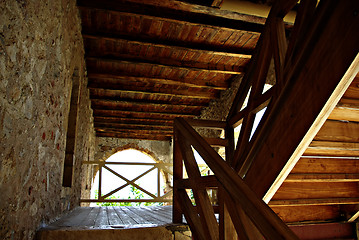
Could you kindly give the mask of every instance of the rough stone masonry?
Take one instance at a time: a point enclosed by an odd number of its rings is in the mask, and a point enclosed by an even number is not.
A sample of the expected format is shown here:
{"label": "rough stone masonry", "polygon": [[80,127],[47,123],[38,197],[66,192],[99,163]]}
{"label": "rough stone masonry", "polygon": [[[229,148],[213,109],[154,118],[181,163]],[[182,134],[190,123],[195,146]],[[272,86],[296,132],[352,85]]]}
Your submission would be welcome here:
{"label": "rough stone masonry", "polygon": [[[81,182],[86,185],[86,181],[81,180],[81,159],[93,160],[95,138],[92,121],[88,91],[86,87],[84,55],[79,16],[74,0],[1,0],[0,5],[0,188],[0,239],[33,239],[36,229],[54,219],[75,206],[79,205]],[[62,180],[72,82],[75,75],[80,79],[80,94],[78,120],[82,124],[77,127],[77,139],[74,154],[74,171],[73,184],[71,188],[62,188]],[[82,175],[87,176],[86,168],[83,168]]]}

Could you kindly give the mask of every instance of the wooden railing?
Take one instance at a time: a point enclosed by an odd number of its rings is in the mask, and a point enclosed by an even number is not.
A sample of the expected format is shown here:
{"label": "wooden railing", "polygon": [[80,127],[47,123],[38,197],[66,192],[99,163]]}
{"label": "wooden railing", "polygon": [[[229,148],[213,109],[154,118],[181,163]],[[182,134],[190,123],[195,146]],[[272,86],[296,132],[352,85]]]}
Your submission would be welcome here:
{"label": "wooden railing", "polygon": [[[173,164],[169,163],[152,163],[130,162],[122,162],[90,161],[84,161],[83,164],[98,165],[99,169],[98,171],[99,175],[98,180],[98,194],[97,199],[81,199],[81,202],[172,202],[172,189],[170,189],[165,193],[161,196],[161,171],[166,174],[173,175],[171,169]],[[132,186],[137,189],[141,192],[149,196],[151,198],[114,198],[109,199],[107,198],[127,187],[128,186]],[[118,177],[119,181],[121,180],[125,182],[125,183],[119,186],[110,192],[104,193],[102,185],[105,184],[112,186],[117,183],[105,183],[103,177],[103,169],[105,169],[114,175]],[[155,193],[151,192],[151,190],[146,189],[135,182],[153,171],[157,171],[157,179],[153,179],[153,182],[156,182],[157,186],[156,187],[157,192]],[[133,170],[137,172],[135,168],[140,166],[141,167],[146,166],[150,168],[132,179],[129,179],[115,170],[110,166],[121,166],[125,167],[129,171]]]}
{"label": "wooden railing", "polygon": [[[174,222],[181,222],[184,215],[196,239],[243,239],[298,239],[272,210],[266,204],[272,197],[310,143],[359,70],[359,35],[355,34],[359,28],[358,11],[359,1],[334,1],[301,0],[294,25],[290,31],[289,38],[283,18],[297,4],[297,0],[277,0],[274,5],[267,19],[264,30],[257,44],[255,54],[252,58],[248,70],[244,76],[226,121],[218,125],[225,129],[225,139],[221,139],[226,149],[226,159],[221,158],[204,138],[203,139],[185,119],[176,119],[174,126],[174,203],[173,218]],[[199,153],[214,173],[214,176],[201,176],[193,153],[193,149]],[[208,187],[219,187],[219,206],[214,209],[206,192]],[[274,63],[275,77],[270,90],[264,92],[268,71],[272,61]],[[254,126],[256,114],[266,106],[266,111],[258,126]],[[241,128],[236,147],[234,141],[234,128],[241,124]],[[195,202],[194,206],[185,189],[192,189]],[[183,162],[189,179],[183,179]],[[211,127],[215,125],[204,122],[204,126]],[[214,214],[218,208],[219,222]]]}
{"label": "wooden railing", "polygon": [[[267,205],[251,191],[234,169],[229,166],[209,144],[206,140],[199,135],[184,119],[179,118],[175,120],[174,129],[175,133],[174,152],[174,205],[173,218],[175,222],[182,222],[182,214],[184,214],[193,234],[196,239],[220,239],[220,229],[222,217],[220,215],[220,222],[218,223],[206,189],[210,187],[219,187],[222,195],[219,208],[223,208],[224,203],[227,207],[231,207],[230,215],[238,234],[244,234],[241,219],[246,215],[262,235],[268,239],[298,239],[291,231]],[[195,159],[193,150],[194,148],[206,162],[215,175],[213,176],[201,176],[200,172]],[[192,189],[196,206],[193,205],[185,189]],[[188,176],[188,179],[183,179],[183,162]]]}

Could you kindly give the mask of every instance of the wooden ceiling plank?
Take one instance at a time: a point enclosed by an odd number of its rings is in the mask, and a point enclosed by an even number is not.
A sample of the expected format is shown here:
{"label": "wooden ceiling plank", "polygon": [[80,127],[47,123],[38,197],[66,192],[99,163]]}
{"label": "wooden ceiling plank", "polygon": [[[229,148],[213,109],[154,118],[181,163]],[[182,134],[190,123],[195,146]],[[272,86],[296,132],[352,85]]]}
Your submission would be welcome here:
{"label": "wooden ceiling plank", "polygon": [[128,111],[108,110],[95,109],[93,110],[94,114],[94,117],[119,117],[126,118],[124,117],[139,118],[144,118],[155,119],[172,120],[177,117],[193,118],[197,115],[192,114],[188,114],[170,113],[159,113],[149,112],[151,113],[132,111]]}
{"label": "wooden ceiling plank", "polygon": [[105,96],[110,93],[133,93],[144,94],[148,94],[152,96],[161,96],[176,97],[192,99],[214,99],[215,97],[202,96],[194,95],[195,96],[189,95],[185,95],[166,93],[151,92],[136,90],[118,90],[99,88],[95,88],[89,87],[89,90],[92,91],[101,92],[101,95],[97,94],[98,97],[103,96]]}
{"label": "wooden ceiling plank", "polygon": [[135,124],[142,125],[150,126],[152,125],[171,126],[173,125],[173,121],[169,120],[150,119],[142,118],[144,119],[138,118],[125,118],[107,117],[94,117],[94,123],[116,124],[132,124],[137,125]]}
{"label": "wooden ceiling plank", "polygon": [[173,105],[203,106],[201,107],[205,107],[209,105],[210,99],[200,98],[194,98],[177,95],[165,95],[161,94],[161,95],[144,92],[115,91],[100,89],[90,89],[90,95],[91,99],[101,99],[108,100],[123,101],[143,103],[151,103],[166,104],[170,103]]}
{"label": "wooden ceiling plank", "polygon": [[123,82],[99,79],[89,78],[88,85],[88,89],[103,89],[115,91],[127,91],[146,92],[152,94],[160,94],[179,95],[189,97],[196,97],[213,99],[218,97],[220,91],[213,89],[207,89],[198,87],[194,88],[185,87],[178,85],[167,85],[163,84],[149,85],[133,82]]}
{"label": "wooden ceiling plank", "polygon": [[141,60],[142,61],[133,59],[127,60],[122,60],[119,58],[113,58],[95,57],[91,57],[87,56],[85,60],[93,61],[106,62],[120,64],[136,65],[143,66],[155,66],[159,68],[170,68],[176,70],[184,70],[197,71],[226,74],[230,74],[237,75],[242,73],[246,70],[244,69],[246,68],[238,66],[235,71],[233,70],[224,70],[205,68],[191,67],[190,64],[184,66],[184,64],[179,61],[166,59],[167,64],[161,60],[161,62],[148,61],[143,59]]}
{"label": "wooden ceiling plank", "polygon": [[138,14],[155,17],[164,18],[180,21],[217,27],[225,27],[231,29],[235,29],[256,32],[260,32],[263,30],[263,26],[265,22],[265,18],[253,16],[225,10],[220,10],[208,7],[190,4],[178,1],[161,1],[151,0],[144,2],[143,1],[131,0],[121,1],[120,3],[109,0],[102,0],[100,5],[97,0],[78,0],[77,5],[81,7],[92,8],[100,8],[106,10],[117,11]]}
{"label": "wooden ceiling plank", "polygon": [[138,134],[151,134],[165,136],[171,137],[173,132],[172,130],[166,130],[168,131],[160,130],[151,130],[139,128],[140,129],[119,129],[109,128],[95,127],[96,132],[102,132],[115,133],[119,133]]}
{"label": "wooden ceiling plank", "polygon": [[170,48],[171,50],[198,53],[202,54],[202,53],[214,55],[228,56],[233,57],[239,57],[243,58],[250,59],[253,52],[253,49],[240,49],[232,48],[221,46],[211,45],[210,43],[206,44],[200,44],[187,42],[173,41],[159,39],[155,39],[144,36],[134,36],[127,34],[112,34],[84,32],[82,35],[85,40],[88,39],[92,39],[98,41],[104,40],[114,42],[118,44],[122,42],[125,43],[135,45],[135,44],[147,47],[156,47],[165,49]]}
{"label": "wooden ceiling plank", "polygon": [[98,137],[108,137],[115,138],[134,139],[151,140],[162,141],[171,141],[171,137],[161,135],[147,134],[139,134],[121,133],[105,133],[97,132],[96,135]]}
{"label": "wooden ceiling plank", "polygon": [[153,104],[155,103],[148,104],[132,102],[117,101],[103,100],[96,100],[92,99],[91,102],[91,107],[95,109],[122,110],[152,112],[167,113],[165,112],[172,113],[197,113],[197,115],[202,108],[203,107],[195,106],[178,105],[164,104]]}
{"label": "wooden ceiling plank", "polygon": [[127,129],[134,130],[138,129],[145,130],[157,130],[172,131],[172,126],[155,125],[137,124],[133,124],[125,123],[127,124],[109,123],[103,123],[95,122],[94,124],[95,128],[97,128],[102,129],[100,128],[109,129],[115,129],[113,130],[120,129]]}
{"label": "wooden ceiling plank", "polygon": [[[182,111],[175,109],[174,110],[170,109],[163,109],[159,108],[151,109],[147,109],[146,107],[142,108],[141,107],[135,108],[129,107],[131,106],[125,107],[108,107],[93,105],[92,108],[93,110],[104,111],[110,111],[121,112],[128,113],[126,112],[137,113],[147,115],[158,115],[165,114],[175,116],[181,116],[179,115],[186,116],[197,116],[200,114],[200,110],[192,111],[194,110],[186,110],[186,109]],[[176,110],[178,111],[173,111]]]}

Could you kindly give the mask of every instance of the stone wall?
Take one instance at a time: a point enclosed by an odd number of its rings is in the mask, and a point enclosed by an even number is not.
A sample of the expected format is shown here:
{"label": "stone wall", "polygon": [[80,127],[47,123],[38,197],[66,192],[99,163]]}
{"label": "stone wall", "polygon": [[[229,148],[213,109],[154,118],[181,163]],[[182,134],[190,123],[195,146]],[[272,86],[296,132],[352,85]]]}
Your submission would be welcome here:
{"label": "stone wall", "polygon": [[161,161],[167,163],[172,163],[172,146],[171,142],[167,141],[154,141],[144,140],[124,139],[110,138],[100,137],[96,139],[96,149],[95,160],[105,160],[113,154],[119,151],[129,149],[135,149],[140,151],[149,155],[156,161]]}
{"label": "stone wall", "polygon": [[[81,35],[78,11],[75,5],[75,0],[1,0],[0,5],[0,154],[0,239],[33,239],[36,229],[40,226],[53,220],[62,213],[74,207],[79,205],[81,186],[80,182],[82,176],[86,176],[86,172],[81,173],[81,159],[92,160],[94,155],[93,148],[95,139],[92,126],[91,113],[89,105],[89,94],[86,88],[84,61],[84,53]],[[74,179],[72,188],[62,188],[62,177],[64,164],[66,137],[72,82],[75,73],[80,77],[81,85],[80,95],[78,136],[75,151]]]}

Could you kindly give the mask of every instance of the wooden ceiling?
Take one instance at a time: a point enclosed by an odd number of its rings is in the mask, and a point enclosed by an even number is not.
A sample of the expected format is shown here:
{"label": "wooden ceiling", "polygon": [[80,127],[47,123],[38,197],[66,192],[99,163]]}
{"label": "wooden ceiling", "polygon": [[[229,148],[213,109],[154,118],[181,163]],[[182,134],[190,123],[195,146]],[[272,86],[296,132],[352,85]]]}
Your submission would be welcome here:
{"label": "wooden ceiling", "polygon": [[220,97],[220,92],[226,90],[234,79],[245,71],[262,30],[266,19],[232,12],[218,10],[221,1],[214,1],[210,3],[206,1],[197,1],[197,3],[206,2],[203,6],[181,1],[130,0],[114,1],[78,0],[82,23],[82,33],[84,42],[90,94],[97,137],[107,137],[158,140],[171,140],[173,119],[177,117],[193,118],[200,115],[201,111],[213,100]]}

